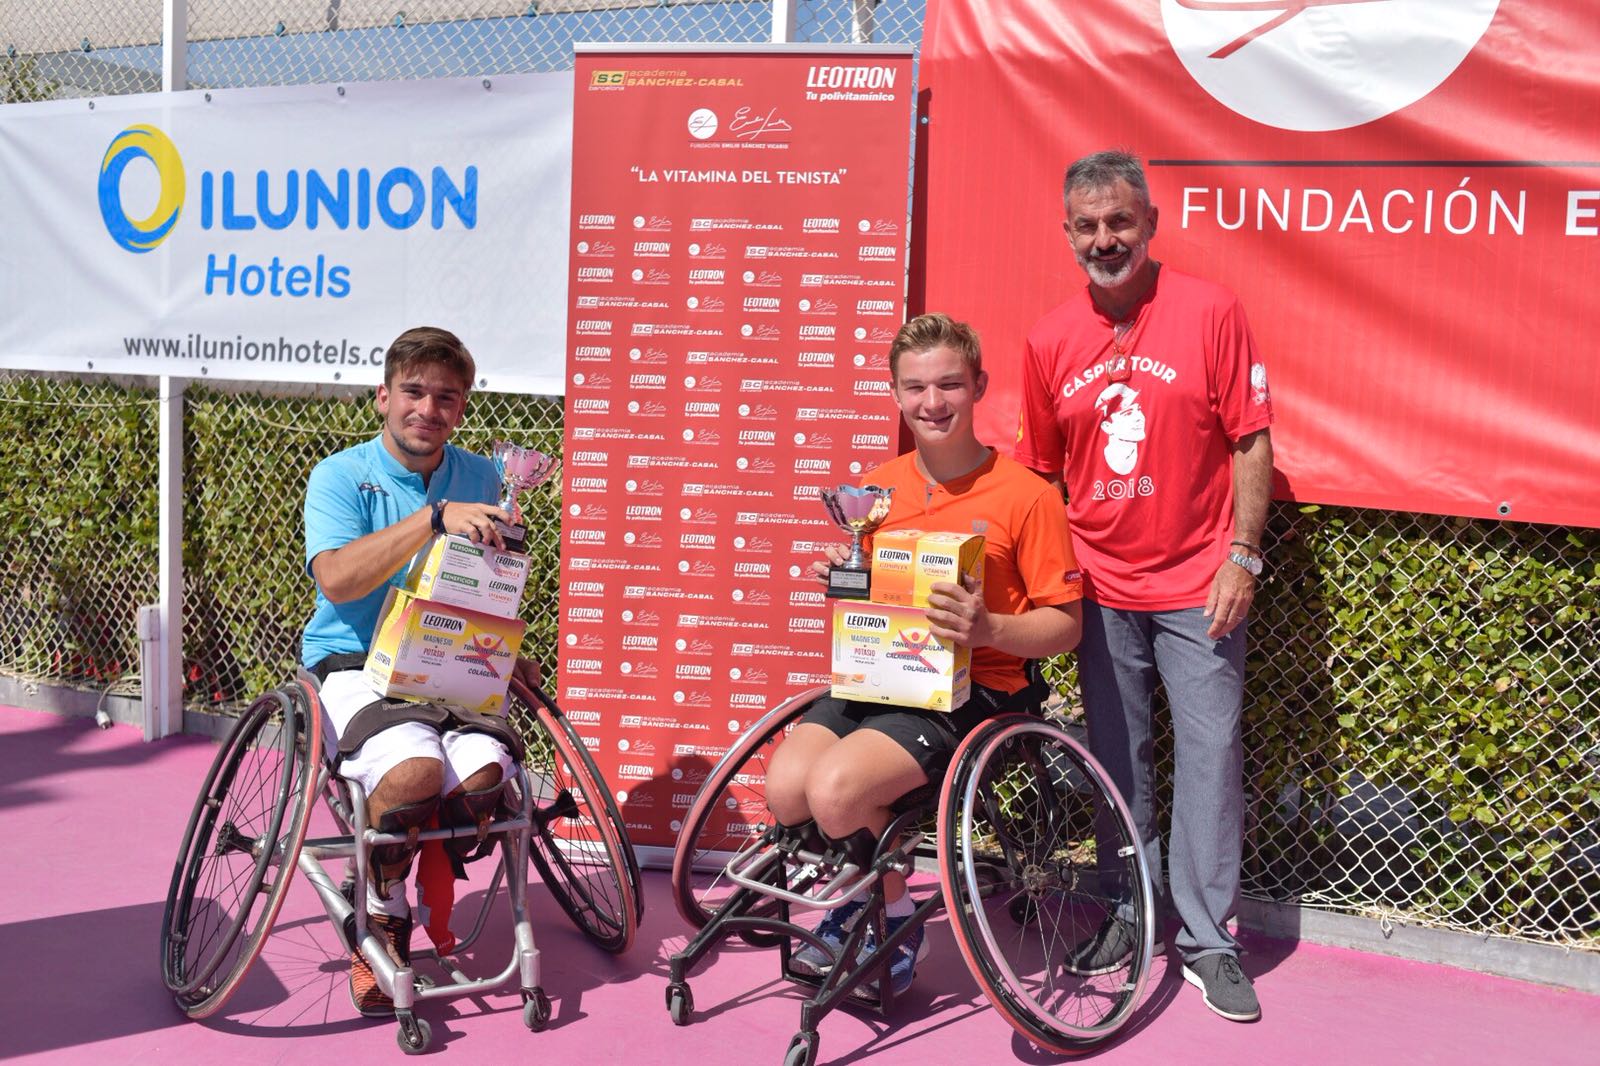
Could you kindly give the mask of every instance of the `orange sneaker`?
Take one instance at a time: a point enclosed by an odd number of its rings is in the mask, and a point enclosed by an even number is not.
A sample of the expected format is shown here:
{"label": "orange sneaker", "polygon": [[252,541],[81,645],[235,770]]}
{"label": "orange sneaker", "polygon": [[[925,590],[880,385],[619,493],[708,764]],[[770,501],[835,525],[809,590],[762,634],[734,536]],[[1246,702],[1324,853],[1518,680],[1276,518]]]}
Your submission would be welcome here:
{"label": "orange sneaker", "polygon": [[[368,961],[358,949],[352,951],[350,970],[350,994],[352,1003],[360,1014],[370,1017],[393,1017],[394,1001],[383,992]],[[410,962],[410,940],[414,921],[409,913],[402,917],[369,913],[367,918],[368,928],[385,941],[391,960],[398,966],[408,966]]]}

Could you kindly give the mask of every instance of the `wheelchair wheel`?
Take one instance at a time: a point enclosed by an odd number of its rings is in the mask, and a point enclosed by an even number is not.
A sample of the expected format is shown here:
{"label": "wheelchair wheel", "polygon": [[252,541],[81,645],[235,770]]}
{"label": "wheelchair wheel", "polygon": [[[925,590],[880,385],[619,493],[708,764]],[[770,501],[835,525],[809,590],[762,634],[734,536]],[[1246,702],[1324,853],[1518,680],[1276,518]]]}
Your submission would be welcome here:
{"label": "wheelchair wheel", "polygon": [[[1008,1023],[1038,1046],[1064,1053],[1084,1050],[1119,1029],[1139,1002],[1148,973],[1154,930],[1153,898],[1143,852],[1130,812],[1096,761],[1058,727],[1033,717],[1008,714],[970,733],[954,757],[941,794],[939,862],[955,938],[979,986]],[[1131,909],[1136,946],[1120,966],[1093,976],[1074,976],[1063,965],[1069,952],[1092,936],[1121,903]]]}
{"label": "wheelchair wheel", "polygon": [[620,954],[630,946],[642,916],[643,904],[639,869],[618,807],[584,744],[553,700],[542,691],[513,682],[512,691],[522,706],[511,711],[526,743],[525,769],[533,790],[534,825],[530,837],[530,857],[544,884],[580,930],[604,950]]}
{"label": "wheelchair wheel", "polygon": [[[830,690],[821,687],[788,699],[755,723],[713,767],[690,805],[675,843],[672,879],[674,898],[679,914],[697,930],[705,925],[738,886],[725,876],[725,860],[761,835],[771,823],[762,788],[774,749],[815,700]],[[755,946],[772,946],[778,940],[766,934],[746,932],[740,936]],[[777,914],[776,901],[768,899],[751,908],[751,915]]]}
{"label": "wheelchair wheel", "polygon": [[161,939],[163,979],[181,1008],[192,1018],[205,1018],[222,1008],[262,949],[292,879],[318,787],[321,741],[320,704],[298,683],[258,698],[237,720],[213,762],[190,818],[166,899]]}

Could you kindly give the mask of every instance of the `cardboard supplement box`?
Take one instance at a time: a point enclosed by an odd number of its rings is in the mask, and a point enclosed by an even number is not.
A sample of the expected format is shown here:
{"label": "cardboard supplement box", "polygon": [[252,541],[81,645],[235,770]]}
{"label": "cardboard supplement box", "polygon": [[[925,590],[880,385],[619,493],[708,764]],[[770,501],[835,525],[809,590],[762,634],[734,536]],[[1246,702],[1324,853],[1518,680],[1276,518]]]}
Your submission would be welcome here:
{"label": "cardboard supplement box", "polygon": [[406,588],[421,598],[508,618],[515,618],[519,614],[522,594],[530,572],[530,560],[526,554],[499,551],[457,535],[435,537],[417,557],[407,577]]}
{"label": "cardboard supplement box", "polygon": [[874,535],[871,598],[872,602],[926,608],[931,587],[936,582],[960,583],[961,575],[971,576],[975,584],[974,592],[982,592],[985,539],[982,535],[912,530],[902,530]]}
{"label": "cardboard supplement box", "polygon": [[947,712],[964,705],[970,694],[970,649],[944,643],[930,633],[924,609],[856,601],[835,601],[833,612],[832,643],[832,693],[835,697]]}
{"label": "cardboard supplement box", "polygon": [[503,712],[512,669],[526,630],[523,622],[421,598],[399,588],[391,588],[380,615],[381,619],[365,668],[367,680],[384,695],[445,703],[481,713],[497,714]]}

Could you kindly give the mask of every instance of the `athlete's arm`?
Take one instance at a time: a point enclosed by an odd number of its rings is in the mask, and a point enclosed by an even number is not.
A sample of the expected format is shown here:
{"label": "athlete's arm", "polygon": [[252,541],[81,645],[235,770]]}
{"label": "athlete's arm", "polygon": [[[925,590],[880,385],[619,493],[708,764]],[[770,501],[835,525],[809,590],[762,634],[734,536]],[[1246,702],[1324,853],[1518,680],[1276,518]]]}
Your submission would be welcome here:
{"label": "athlete's arm", "polygon": [[[1269,430],[1265,428],[1242,436],[1233,446],[1232,471],[1234,487],[1234,539],[1259,548],[1270,500],[1273,456]],[[1227,635],[1246,618],[1255,592],[1256,580],[1246,569],[1224,559],[1215,575],[1207,600],[1205,616],[1211,620],[1207,635],[1214,640]]]}
{"label": "athlete's arm", "polygon": [[[312,573],[325,596],[333,603],[344,603],[359,599],[381,586],[414,556],[432,534],[432,508],[430,504],[386,528],[374,531],[334,549],[325,550],[316,555],[311,564]],[[510,517],[496,505],[451,501],[445,507],[442,516],[445,530],[503,550],[504,545],[494,525],[495,517],[509,523]]]}
{"label": "athlete's arm", "polygon": [[989,647],[1026,659],[1051,657],[1072,650],[1081,638],[1082,617],[1080,601],[1054,606],[1036,607],[1017,615],[994,614],[988,610],[982,598],[963,585],[941,582],[931,585],[927,613],[930,630],[941,639],[972,648]]}

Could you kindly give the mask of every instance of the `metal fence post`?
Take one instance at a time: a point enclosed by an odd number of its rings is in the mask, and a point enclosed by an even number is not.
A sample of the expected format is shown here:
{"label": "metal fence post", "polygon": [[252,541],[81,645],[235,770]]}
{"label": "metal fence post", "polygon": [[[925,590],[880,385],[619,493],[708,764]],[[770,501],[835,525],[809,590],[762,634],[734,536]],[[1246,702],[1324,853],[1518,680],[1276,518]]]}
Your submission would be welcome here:
{"label": "metal fence post", "polygon": [[[154,655],[144,656],[147,671],[153,665],[155,677],[145,676],[143,733],[147,741],[183,732],[183,398],[187,380],[162,374],[159,387],[158,578],[158,609],[154,634],[147,633],[148,619],[140,612],[141,640],[154,636]],[[163,0],[162,31],[162,92],[175,92],[186,88],[187,0]]]}
{"label": "metal fence post", "polygon": [[771,39],[773,43],[788,43],[793,41],[796,35],[798,12],[798,0],[772,0],[771,10],[772,30]]}

